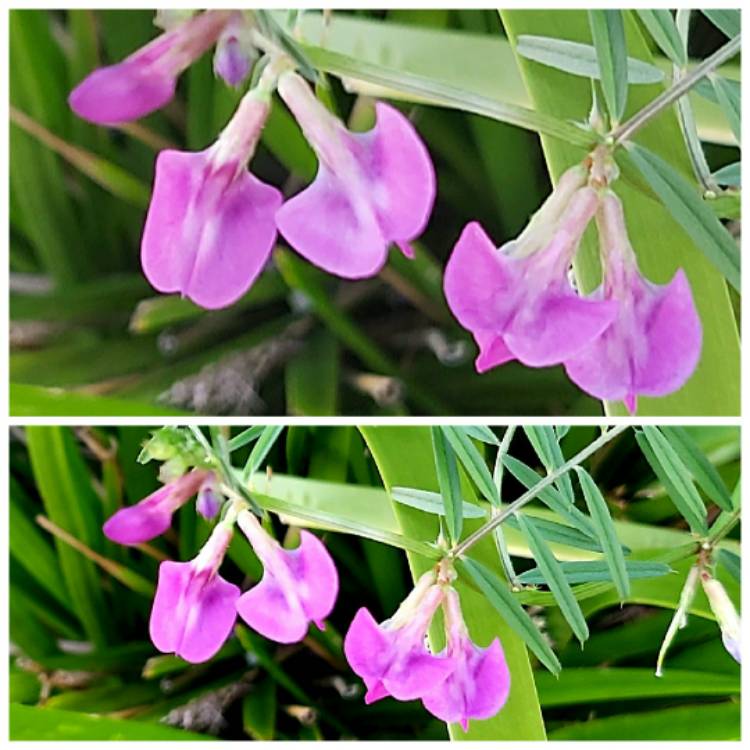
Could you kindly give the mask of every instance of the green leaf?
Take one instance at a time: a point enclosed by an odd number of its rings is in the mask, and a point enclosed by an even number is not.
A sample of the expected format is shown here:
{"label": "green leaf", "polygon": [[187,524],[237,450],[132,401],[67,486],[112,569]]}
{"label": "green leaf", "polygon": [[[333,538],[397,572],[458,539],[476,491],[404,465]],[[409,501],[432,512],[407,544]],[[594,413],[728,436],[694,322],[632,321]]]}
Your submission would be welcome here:
{"label": "green leaf", "polygon": [[[615,582],[609,565],[606,560],[598,561],[566,561],[559,563],[561,569],[568,583],[572,585],[592,582],[609,581]],[[664,563],[645,561],[634,560],[624,562],[623,573],[626,577],[639,578],[651,578],[666,575],[672,571],[670,567]],[[540,568],[533,568],[521,574],[518,578],[520,583],[531,585],[548,584]],[[628,592],[622,597],[626,599],[629,594],[629,583]]]}
{"label": "green leaf", "polygon": [[480,563],[470,558],[465,558],[460,561],[460,565],[483,593],[489,602],[545,666],[549,670],[556,675],[560,673],[561,667],[558,659],[537,627],[523,608],[515,599],[508,589],[507,584],[499,580],[494,573]]}
{"label": "green leaf", "polygon": [[248,736],[257,741],[270,741],[275,739],[275,727],[277,710],[276,683],[273,679],[267,677],[254,682],[249,694],[243,698],[242,713],[243,729]]}
{"label": "green leaf", "polygon": [[661,699],[678,696],[722,696],[739,694],[740,686],[737,676],[709,672],[682,670],[667,670],[661,678],[656,678],[652,669],[618,667],[620,668],[574,668],[564,669],[558,680],[546,674],[540,674],[538,684],[542,706],[551,707],[633,700]]}
{"label": "green leaf", "polygon": [[[587,44],[541,36],[524,34],[519,36],[516,51],[522,57],[576,76],[600,80],[602,76],[595,48]],[[633,84],[647,84],[661,82],[664,77],[663,72],[650,64],[628,57],[627,62],[627,82]]]}
{"label": "green leaf", "polygon": [[472,426],[456,426],[456,428],[464,431],[469,437],[491,445],[499,445],[499,440],[489,427],[478,425]]}
{"label": "green leaf", "polygon": [[712,704],[680,706],[656,710],[621,714],[568,724],[550,732],[550,740],[609,740],[626,737],[633,741],[699,741],[740,740],[740,704],[736,702],[721,702]]}
{"label": "green leaf", "polygon": [[628,65],[627,48],[621,10],[588,10],[593,42],[596,53],[602,89],[612,123],[620,123],[627,104]]}
{"label": "green leaf", "polygon": [[712,174],[712,178],[716,181],[717,184],[733,187],[740,187],[741,183],[741,162],[737,161],[722,167]]}
{"label": "green leaf", "polygon": [[[559,442],[560,438],[552,426],[524,426],[524,431],[548,473],[553,471],[563,465],[565,461]],[[569,471],[556,480],[555,485],[565,500],[572,504],[576,501]]]}
{"label": "green leaf", "polygon": [[660,428],[662,433],[687,468],[690,474],[709,498],[725,511],[733,511],[732,499],[721,476],[698,446],[689,433],[684,427],[674,426],[664,426]]}
{"label": "green leaf", "polygon": [[290,415],[305,416],[335,415],[339,412],[338,401],[338,386],[340,378],[340,352],[338,342],[330,332],[320,329],[307,337],[303,350],[290,360],[286,367],[285,376],[287,411]]}
{"label": "green leaf", "polygon": [[717,554],[717,560],[730,574],[739,583],[741,583],[741,557],[726,549],[720,549]]}
{"label": "green leaf", "polygon": [[710,79],[716,93],[717,99],[729,123],[738,146],[741,142],[741,95],[739,87],[731,85],[727,80],[719,75],[711,75]]}
{"label": "green leaf", "polygon": [[636,438],[641,450],[678,510],[687,521],[694,533],[707,534],[706,510],[703,502],[694,485],[684,464],[669,442],[657,428],[652,426],[643,426],[642,432],[636,432]]}
{"label": "green leaf", "polygon": [[476,485],[483,497],[496,506],[499,502],[496,486],[484,459],[465,432],[456,426],[443,426],[439,428],[444,434],[462,465]]}
{"label": "green leaf", "polygon": [[626,563],[606,501],[598,487],[588,472],[581,467],[576,467],[588,510],[602,547],[607,567],[622,599],[626,599],[630,592],[630,587]]}
{"label": "green leaf", "polygon": [[460,491],[458,469],[455,454],[444,433],[440,427],[431,427],[432,444],[438,482],[442,499],[450,543],[455,544],[460,538],[463,525],[463,503]]}
{"label": "green leaf", "polygon": [[251,475],[257,471],[263,462],[284,429],[284,425],[267,425],[263,430],[252,449],[243,470],[243,482],[247,482]]}
{"label": "green leaf", "polygon": [[[542,502],[586,536],[593,539],[595,535],[593,527],[590,521],[580,510],[570,503],[553,487],[546,487],[537,496]],[[527,488],[532,490],[542,479],[538,473],[521,461],[507,454],[503,459],[503,463],[513,476]]]}
{"label": "green leaf", "polygon": [[78,742],[95,740],[100,741],[166,741],[211,740],[215,738],[164,726],[159,723],[146,723],[128,719],[113,719],[76,712],[11,704],[9,722],[10,727],[9,732],[11,740],[20,741],[59,741]]}
{"label": "green leaf", "polygon": [[572,123],[506,102],[499,101],[429,78],[371,63],[318,47],[302,45],[309,57],[317,67],[324,71],[338,76],[357,79],[387,87],[395,91],[415,95],[427,103],[456,109],[477,114],[534,131],[546,133],[556,138],[582,146],[591,146],[593,138],[584,129]]}
{"label": "green leaf", "polygon": [[[548,542],[560,544],[571,547],[600,553],[603,549],[597,540],[575,528],[539,517],[534,515],[534,521],[538,531]],[[508,526],[515,529],[520,529],[516,516],[512,516],[503,521],[503,526]]]}
{"label": "green leaf", "polygon": [[704,15],[731,40],[740,33],[741,26],[740,11],[731,9],[702,9],[700,12]]}
{"label": "green leaf", "polygon": [[673,217],[688,234],[708,260],[718,269],[735,289],[740,290],[740,256],[737,244],[703,200],[697,190],[678,172],[662,158],[645,147],[632,143],[626,144],[627,154],[651,187],[668,209]]}
{"label": "green leaf", "polygon": [[[446,515],[446,510],[442,494],[418,489],[394,487],[391,492],[392,499],[398,503],[437,515]],[[463,518],[486,518],[487,514],[484,509],[474,504],[463,501],[461,513]]]}
{"label": "green leaf", "polygon": [[672,62],[681,67],[687,65],[687,54],[683,43],[671,12],[666,9],[657,9],[653,10],[643,9],[636,9],[636,12],[660,49]]}
{"label": "green leaf", "polygon": [[256,425],[255,426],[247,428],[229,440],[227,446],[230,453],[243,447],[254,441],[262,435],[266,428],[264,425]]}
{"label": "green leaf", "polygon": [[537,565],[544,577],[563,615],[581,644],[588,638],[589,632],[585,618],[559,563],[549,549],[543,537],[536,528],[533,521],[529,517],[519,516],[519,526],[527,539]]}

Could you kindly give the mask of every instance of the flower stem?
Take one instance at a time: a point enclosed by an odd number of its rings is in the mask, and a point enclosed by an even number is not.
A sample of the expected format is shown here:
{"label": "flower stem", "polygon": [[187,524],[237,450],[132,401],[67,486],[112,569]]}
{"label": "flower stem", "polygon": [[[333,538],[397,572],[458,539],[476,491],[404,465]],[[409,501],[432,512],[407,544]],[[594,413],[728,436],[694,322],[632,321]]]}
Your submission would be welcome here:
{"label": "flower stem", "polygon": [[604,445],[629,428],[629,425],[619,425],[608,430],[572,458],[550,473],[520,497],[457,545],[451,552],[452,557],[457,558],[463,555],[475,544],[500,525],[509,517],[514,514],[537,496],[540,492],[553,483],[561,476],[578,465]]}
{"label": "flower stem", "polygon": [[670,106],[681,97],[688,92],[703,78],[715,70],[738,53],[741,47],[741,35],[737,36],[731,40],[693,69],[689,74],[675,82],[670,88],[654,99],[642,109],[613,132],[610,137],[613,145],[620,145],[631,137],[654,117]]}

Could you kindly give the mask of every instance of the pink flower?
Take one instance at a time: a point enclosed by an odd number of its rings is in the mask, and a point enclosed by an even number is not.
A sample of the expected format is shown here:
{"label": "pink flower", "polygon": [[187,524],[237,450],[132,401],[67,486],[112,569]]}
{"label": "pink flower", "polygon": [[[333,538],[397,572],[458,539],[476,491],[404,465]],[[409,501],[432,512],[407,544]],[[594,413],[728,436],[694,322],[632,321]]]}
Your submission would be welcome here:
{"label": "pink flower", "polygon": [[198,491],[196,502],[196,510],[201,516],[207,520],[211,520],[217,516],[221,509],[221,497],[218,490],[215,476],[212,472],[206,478],[201,485]]}
{"label": "pink flower", "polygon": [[240,11],[236,11],[224,28],[217,43],[213,63],[214,73],[225,81],[229,86],[237,88],[246,80],[250,73],[257,55],[248,34],[249,29],[244,14]]}
{"label": "pink flower", "polygon": [[69,95],[69,105],[78,116],[98,124],[113,125],[139,118],[163,106],[174,97],[177,77],[215,43],[230,14],[226,11],[208,11],[185,21],[165,33],[117,64],[97,69],[84,79]]}
{"label": "pink flower", "polygon": [[264,567],[263,577],[258,584],[243,594],[237,604],[238,613],[251,627],[267,638],[282,643],[300,642],[307,633],[311,621],[324,628],[323,621],[332,611],[338,592],[338,576],[335,565],[324,545],[316,536],[306,531],[300,531],[300,547],[287,551],[263,529],[255,515],[246,510],[239,513],[238,522]]}
{"label": "pink flower", "polygon": [[569,268],[582,236],[597,209],[598,199],[595,189],[585,186],[587,174],[583,166],[575,166],[565,173],[550,197],[518,238],[497,249],[477,222],[468,224],[454,248],[445,270],[444,287],[448,304],[460,323],[472,332],[480,348],[475,368],[482,372],[515,358],[527,365],[539,367],[560,363],[582,349],[608,327],[616,313],[616,302],[597,301],[577,295],[568,278]]}
{"label": "pink flower", "polygon": [[694,371],[700,358],[702,330],[688,281],[682,269],[677,271],[669,284],[663,286],[650,282],[641,275],[633,249],[628,239],[621,200],[611,191],[603,195],[598,217],[598,226],[605,270],[604,282],[596,294],[599,299],[610,300],[618,305],[619,311],[615,320],[598,338],[566,360],[565,365],[569,377],[582,389],[600,399],[623,400],[631,413],[635,412],[638,395],[657,396],[668,394],[682,387]]}
{"label": "pink flower", "polygon": [[422,697],[423,704],[433,715],[446,722],[459,722],[466,732],[470,719],[487,719],[498,713],[507,701],[510,689],[510,674],[500,642],[497,638],[485,649],[479,647],[470,639],[461,611],[458,593],[452,588],[448,588],[443,601],[447,638],[445,654],[454,664],[453,670],[440,686]]}
{"label": "pink flower", "polygon": [[231,304],[246,292],[267,262],[276,239],[274,216],[281,203],[281,194],[277,189],[258,180],[245,168],[255,149],[270,108],[268,92],[257,88],[245,96],[232,119],[212,146],[201,152],[162,151],[157,158],[154,187],[142,238],[141,259],[145,275],[156,289],[163,292],[179,292],[205,308],[219,308]]}
{"label": "pink flower", "polygon": [[165,532],[170,526],[173,513],[195,494],[210,473],[203,470],[195,469],[165,485],[135,505],[119,510],[104,523],[103,530],[106,536],[113,541],[126,545],[133,545],[148,541]]}
{"label": "pink flower", "polygon": [[378,624],[366,608],[361,608],[354,618],[344,639],[344,652],[352,670],[363,679],[367,688],[365,700],[368,704],[390,695],[400,700],[410,700],[423,697],[442,685],[454,669],[453,658],[430,655],[425,644],[426,633],[435,612],[443,598],[443,590],[435,581],[434,571],[422,576],[411,593],[389,620]]}
{"label": "pink flower", "polygon": [[319,159],[318,174],[311,185],[285,203],[277,214],[277,225],[286,240],[305,258],[329,272],[347,278],[360,278],[375,275],[386,262],[389,244],[394,241],[408,257],[412,252],[409,242],[423,232],[434,203],[436,187],[434,169],[427,150],[408,119],[395,109],[382,103],[376,105],[377,123],[371,131],[364,133],[351,133],[315,96],[306,82],[295,72],[286,72],[279,80],[278,91],[297,120]]}
{"label": "pink flower", "polygon": [[156,648],[165,653],[174,653],[192,664],[207,661],[217,652],[230,634],[236,620],[236,606],[241,589],[222,578],[217,572],[232,537],[232,524],[219,523],[215,528],[205,545],[196,558],[189,562],[164,561],[160,565],[158,583],[150,620],[150,636]]}

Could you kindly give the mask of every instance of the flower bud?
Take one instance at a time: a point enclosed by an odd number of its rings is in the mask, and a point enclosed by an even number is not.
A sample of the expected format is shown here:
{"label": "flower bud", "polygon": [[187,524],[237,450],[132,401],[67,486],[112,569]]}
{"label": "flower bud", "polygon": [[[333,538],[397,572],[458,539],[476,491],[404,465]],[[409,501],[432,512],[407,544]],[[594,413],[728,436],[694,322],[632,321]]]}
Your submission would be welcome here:
{"label": "flower bud", "polygon": [[238,11],[234,13],[231,19],[222,32],[217,43],[213,61],[213,68],[216,75],[224,80],[230,87],[237,88],[243,84],[250,74],[253,65],[257,57],[257,51],[252,43],[248,26],[243,13]]}
{"label": "flower bud", "polygon": [[701,582],[710,606],[720,628],[724,645],[729,654],[739,663],[741,662],[741,622],[740,617],[722,584],[705,571],[701,577]]}

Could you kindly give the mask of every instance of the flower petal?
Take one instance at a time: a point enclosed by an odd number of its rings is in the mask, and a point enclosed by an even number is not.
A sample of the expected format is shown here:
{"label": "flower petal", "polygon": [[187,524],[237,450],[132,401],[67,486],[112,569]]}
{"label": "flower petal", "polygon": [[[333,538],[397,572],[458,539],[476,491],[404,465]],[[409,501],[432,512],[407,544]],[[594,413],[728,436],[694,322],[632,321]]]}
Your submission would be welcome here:
{"label": "flower petal", "polygon": [[162,652],[175,653],[188,662],[197,663],[210,659],[220,648],[230,634],[236,619],[236,603],[241,591],[238,587],[226,581],[218,575],[209,576],[207,570],[197,574],[191,563],[181,563],[166,561],[160,565],[158,585],[150,620],[150,635],[155,646]]}
{"label": "flower petal", "polygon": [[295,590],[307,617],[320,625],[333,609],[337,597],[339,585],[338,574],[334,563],[327,549],[320,539],[310,532],[304,530],[300,531],[300,545],[296,549],[283,551],[295,581]]}
{"label": "flower petal", "polygon": [[503,337],[492,332],[482,330],[474,332],[474,337],[481,351],[475,361],[475,367],[477,372],[481,374],[495,367],[506,363],[515,359],[514,355],[507,346]]}
{"label": "flower petal", "polygon": [[557,364],[576,354],[587,346],[609,327],[618,312],[618,303],[609,300],[601,301],[583,298],[574,293],[565,281],[547,291],[537,301],[529,301],[527,309],[521,308],[514,316],[504,335],[504,341],[508,348],[520,361],[529,366],[542,367]]}
{"label": "flower petal", "polygon": [[414,649],[402,654],[392,662],[383,678],[383,685],[393,697],[399,700],[410,700],[422,697],[430,692],[446,680],[454,669],[454,661],[449,657],[432,655],[425,650],[423,645],[420,649]]}
{"label": "flower petal", "polygon": [[422,233],[429,219],[435,201],[436,187],[435,171],[428,151],[410,121],[394,107],[383,103],[376,103],[376,126],[368,133],[356,133],[351,135],[361,148],[359,158],[371,187],[371,198],[374,203],[380,225],[387,240],[400,242],[410,240]]}
{"label": "flower petal", "polygon": [[367,608],[361,607],[355,615],[344,639],[343,647],[345,656],[353,671],[366,681],[379,680],[387,664],[384,657],[389,647],[390,640]]}
{"label": "flower petal", "polygon": [[516,292],[518,285],[517,274],[508,259],[495,246],[478,222],[472,222],[466,225],[447,262],[444,277],[444,290],[449,307],[461,325],[473,331],[492,331],[501,335],[519,301]]}
{"label": "flower petal", "polygon": [[145,500],[138,504],[120,509],[103,524],[103,532],[109,539],[123,545],[136,545],[150,540],[162,534],[170,527],[173,513],[171,508],[161,501],[169,496],[174,489],[167,485],[158,490]]}
{"label": "flower petal", "polygon": [[95,70],[80,83],[69,95],[68,102],[72,110],[79,116],[91,122],[103,125],[115,125],[137,119],[163,106],[174,97],[177,79],[172,75],[158,72],[137,59],[128,59],[120,63]]}
{"label": "flower petal", "polygon": [[268,260],[276,238],[274,215],[282,200],[277,189],[260,181],[244,169],[234,175],[235,165],[228,164],[214,170],[209,150],[197,153],[162,151],[157,159],[155,185],[142,239],[142,263],[145,274],[155,288],[163,292],[180,292],[201,306],[211,309],[228,306],[247,291]]}
{"label": "flower petal", "polygon": [[278,229],[290,245],[305,258],[328,272],[347,278],[362,278],[374,275],[381,269],[387,258],[388,242],[385,238],[370,204],[368,195],[362,192],[356,194],[321,163],[315,179],[310,186],[285,202],[275,215]]}

